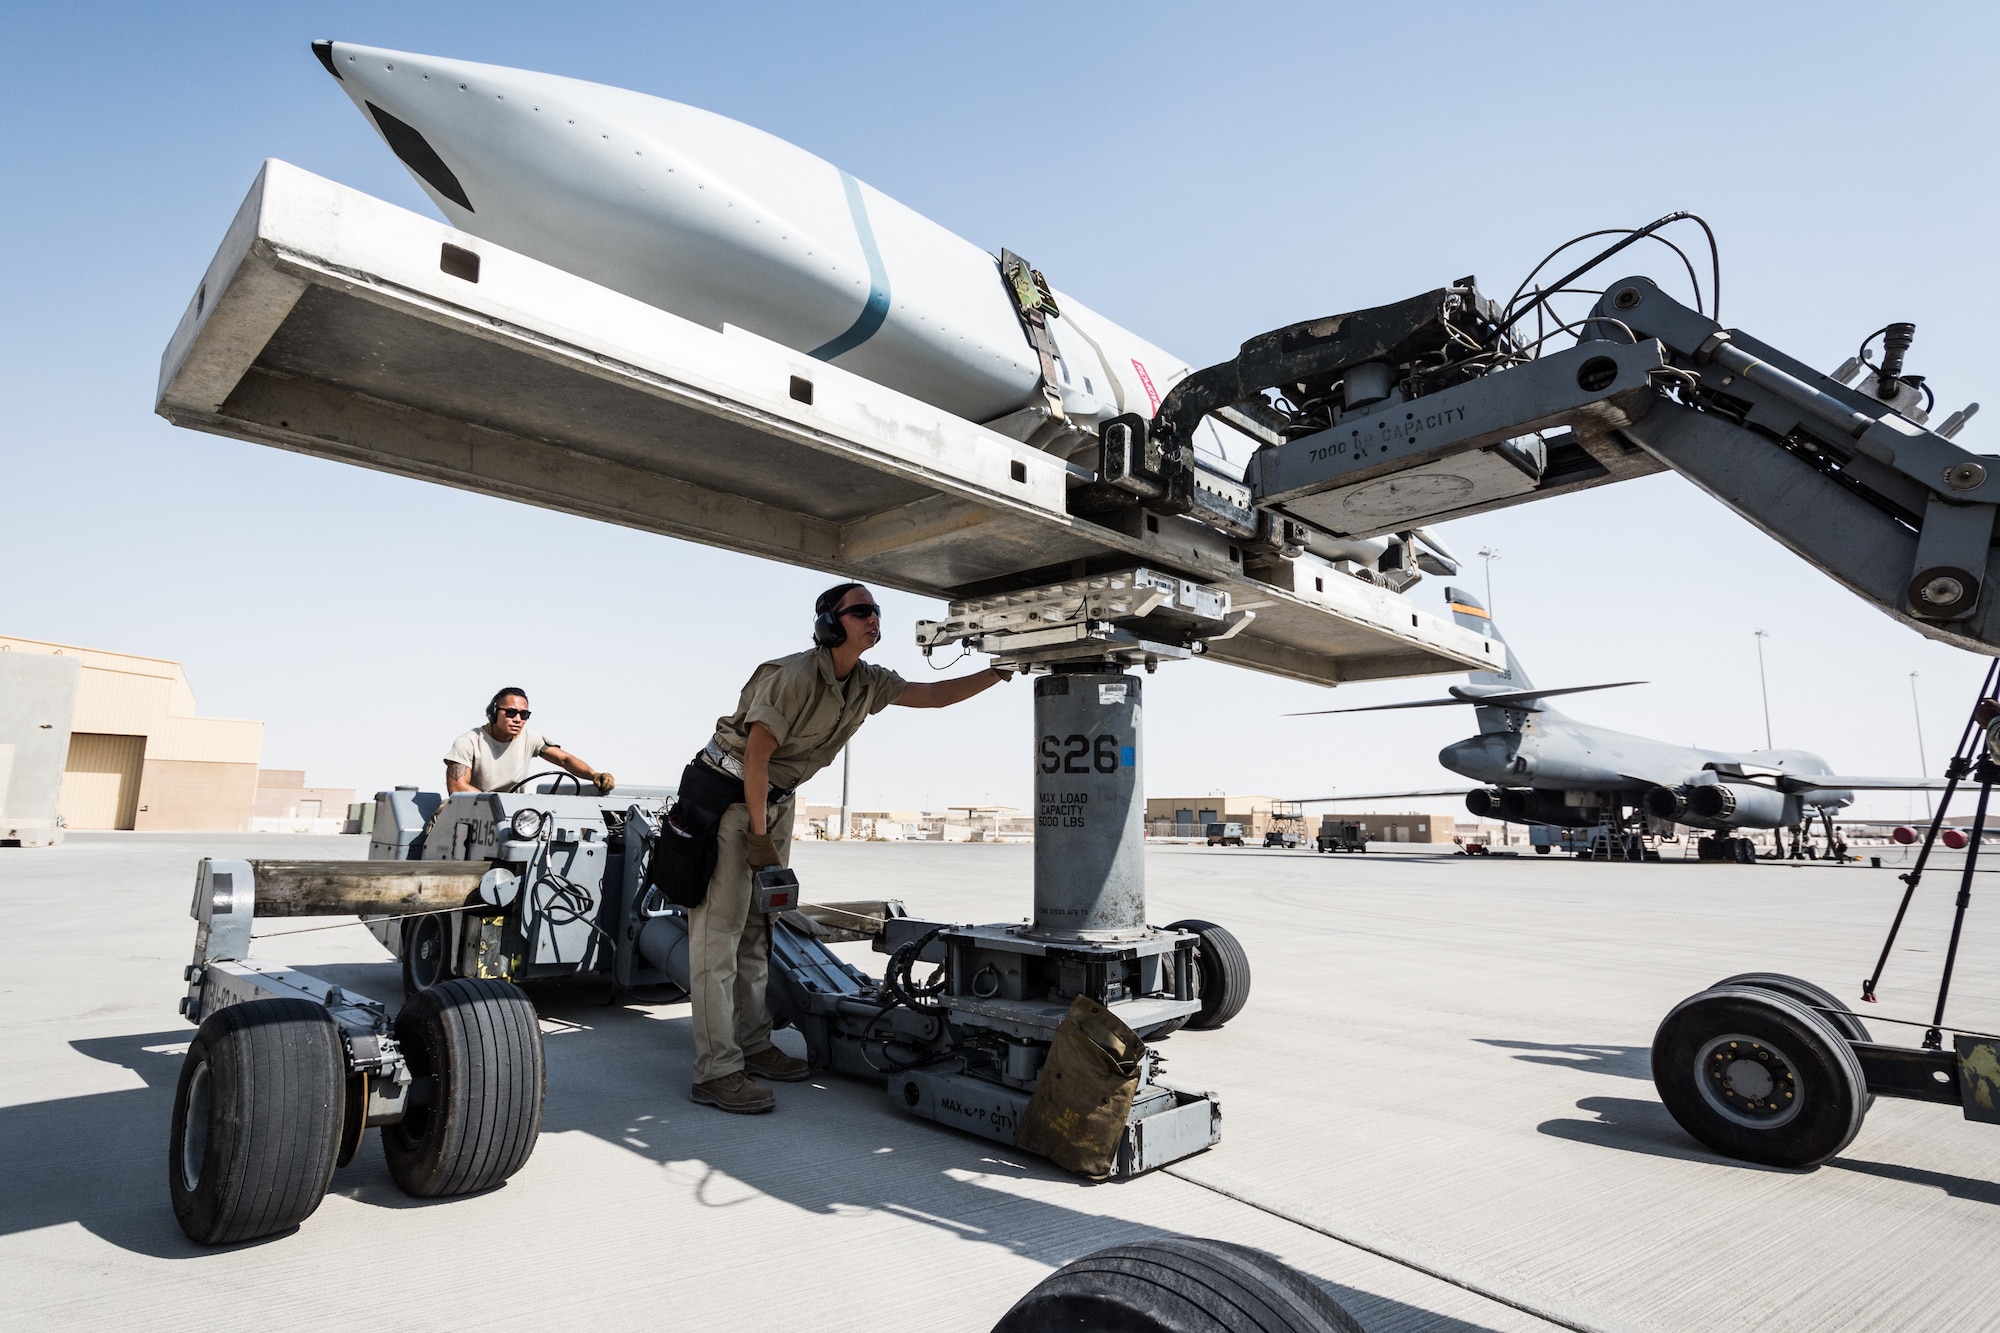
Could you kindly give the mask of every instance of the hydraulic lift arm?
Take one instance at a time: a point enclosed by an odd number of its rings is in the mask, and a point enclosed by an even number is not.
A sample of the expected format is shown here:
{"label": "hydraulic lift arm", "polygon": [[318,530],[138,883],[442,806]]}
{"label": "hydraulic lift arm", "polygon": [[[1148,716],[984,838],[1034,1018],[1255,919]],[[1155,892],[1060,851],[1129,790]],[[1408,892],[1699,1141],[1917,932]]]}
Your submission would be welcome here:
{"label": "hydraulic lift arm", "polygon": [[1106,428],[1109,452],[1173,458],[1174,436],[1204,412],[1259,413],[1268,429],[1246,475],[1255,507],[1274,517],[1351,538],[1428,524],[1668,468],[1681,474],[1842,584],[1926,636],[1989,655],[2000,654],[2000,604],[1986,591],[1996,576],[1993,547],[2000,458],[1969,453],[1951,439],[1975,407],[1927,429],[1922,379],[1901,372],[1911,326],[1890,325],[1884,364],[1854,362],[1829,376],[1670,297],[1644,276],[1614,281],[1574,331],[1576,345],[1551,354],[1521,337],[1469,279],[1399,304],[1298,325],[1250,340],[1237,359],[1195,374],[1162,405],[1149,442],[1130,439],[1144,424],[1123,420]]}

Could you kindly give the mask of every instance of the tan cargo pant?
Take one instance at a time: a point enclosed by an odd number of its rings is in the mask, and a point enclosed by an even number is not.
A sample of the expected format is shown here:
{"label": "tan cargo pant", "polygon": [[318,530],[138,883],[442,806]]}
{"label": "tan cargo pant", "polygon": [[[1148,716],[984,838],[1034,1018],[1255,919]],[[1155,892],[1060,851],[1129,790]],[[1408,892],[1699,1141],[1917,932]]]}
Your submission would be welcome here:
{"label": "tan cargo pant", "polygon": [[[772,1022],[766,999],[770,929],[764,915],[751,911],[752,885],[747,843],[749,825],[746,807],[740,803],[729,806],[718,826],[718,857],[703,904],[690,912],[689,961],[694,1044],[693,1083],[701,1084],[744,1070],[744,1054],[770,1049]],[[795,801],[767,808],[767,826],[782,864],[788,862]]]}

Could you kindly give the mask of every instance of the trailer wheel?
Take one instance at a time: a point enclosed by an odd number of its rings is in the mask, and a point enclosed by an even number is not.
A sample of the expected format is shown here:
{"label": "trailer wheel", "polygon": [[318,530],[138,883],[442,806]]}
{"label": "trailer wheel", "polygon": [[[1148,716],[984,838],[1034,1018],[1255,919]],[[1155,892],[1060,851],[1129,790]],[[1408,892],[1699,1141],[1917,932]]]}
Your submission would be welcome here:
{"label": "trailer wheel", "polygon": [[540,1031],[532,1003],[519,988],[499,980],[455,978],[423,989],[406,1002],[396,1021],[396,1039],[417,1083],[410,1098],[426,1093],[423,1103],[411,1105],[401,1121],[383,1128],[381,1137],[391,1176],[405,1192],[421,1198],[463,1195],[498,1185],[525,1164],[536,1143],[542,1116],[545,1079]]}
{"label": "trailer wheel", "polygon": [[[1824,1012],[1828,1010],[1848,1010],[1835,995],[1811,982],[1784,974],[1748,973],[1725,978],[1710,988],[1745,987],[1773,992],[1794,1000],[1811,1009],[1841,1036],[1851,1042],[1872,1042],[1872,1037],[1864,1022],[1850,1012]],[[1875,1094],[1867,1093],[1864,1102],[1864,1113],[1874,1105]]]}
{"label": "trailer wheel", "polygon": [[451,930],[447,917],[440,912],[408,917],[401,924],[402,936],[400,950],[403,984],[406,997],[450,978],[453,972],[450,955]]}
{"label": "trailer wheel", "polygon": [[1236,938],[1225,928],[1204,920],[1188,919],[1173,923],[1166,929],[1183,931],[1197,935],[1195,957],[1199,969],[1201,1009],[1187,1021],[1187,1026],[1195,1031],[1219,1028],[1235,1017],[1243,1008],[1251,988],[1251,972],[1247,957]]}
{"label": "trailer wheel", "polygon": [[1142,1038],[1149,1042],[1163,1039],[1182,1029],[1187,1024],[1189,1016],[1183,1015],[1167,1021],[1142,1033]]}
{"label": "trailer wheel", "polygon": [[1000,1319],[991,1333],[1037,1333],[1059,1329],[1089,1330],[1093,1333],[1362,1333],[1361,1326],[1334,1299],[1296,1270],[1260,1251],[1216,1240],[1177,1237],[1106,1248],[1068,1263],[1038,1283]]}
{"label": "trailer wheel", "polygon": [[1817,1166],[1842,1151],[1858,1132],[1867,1107],[1865,1081],[1857,1059],[1844,1037],[1824,1017],[1785,994],[1745,985],[1708,990],[1682,1001],[1663,1020],[1652,1047],[1652,1070],[1660,1098],[1677,1122],[1696,1139],[1723,1155],[1771,1166],[1800,1168]]}
{"label": "trailer wheel", "polygon": [[220,1245],[256,1239],[292,1228],[318,1208],[334,1168],[342,1120],[345,1060],[340,1031],[325,1007],[304,999],[261,999],[225,1007],[204,1020],[189,1046],[178,1081],[170,1129],[169,1176],[173,1213],[187,1237],[201,1245]]}

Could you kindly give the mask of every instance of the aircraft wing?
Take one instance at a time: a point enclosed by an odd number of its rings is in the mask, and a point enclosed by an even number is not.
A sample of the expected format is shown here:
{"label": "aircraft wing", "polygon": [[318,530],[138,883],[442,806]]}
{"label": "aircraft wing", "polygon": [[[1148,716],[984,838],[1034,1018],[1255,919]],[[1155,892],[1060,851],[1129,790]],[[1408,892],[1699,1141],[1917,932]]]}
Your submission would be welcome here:
{"label": "aircraft wing", "polygon": [[1512,691],[1478,692],[1466,687],[1452,687],[1452,697],[1360,707],[1292,713],[1284,716],[1305,716],[1462,705],[1502,707],[1516,707],[1527,706],[1548,697],[1649,683],[1644,681],[1628,681],[1572,687]]}
{"label": "aircraft wing", "polygon": [[1801,793],[1819,790],[1896,791],[1942,790],[1946,785],[1945,779],[1899,777],[1783,774],[1774,778],[1780,790],[1790,793]]}
{"label": "aircraft wing", "polygon": [[1463,796],[1476,789],[1462,786],[1450,788],[1361,793],[1352,795],[1329,795],[1320,797],[1280,799],[1282,804],[1313,804],[1402,799],[1411,799],[1424,797]]}

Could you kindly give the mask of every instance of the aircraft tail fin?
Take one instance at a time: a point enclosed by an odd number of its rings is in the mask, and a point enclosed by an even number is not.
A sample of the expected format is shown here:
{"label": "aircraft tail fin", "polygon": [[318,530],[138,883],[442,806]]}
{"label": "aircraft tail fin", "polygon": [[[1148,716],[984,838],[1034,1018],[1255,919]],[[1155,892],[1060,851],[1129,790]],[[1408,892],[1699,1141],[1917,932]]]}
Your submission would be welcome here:
{"label": "aircraft tail fin", "polygon": [[[1463,628],[1470,629],[1504,644],[1505,639],[1490,613],[1477,597],[1462,588],[1449,585],[1445,591],[1448,607],[1456,623]],[[1469,681],[1474,684],[1507,686],[1517,690],[1531,690],[1535,686],[1510,647],[1507,671],[1477,671],[1470,674]]]}

